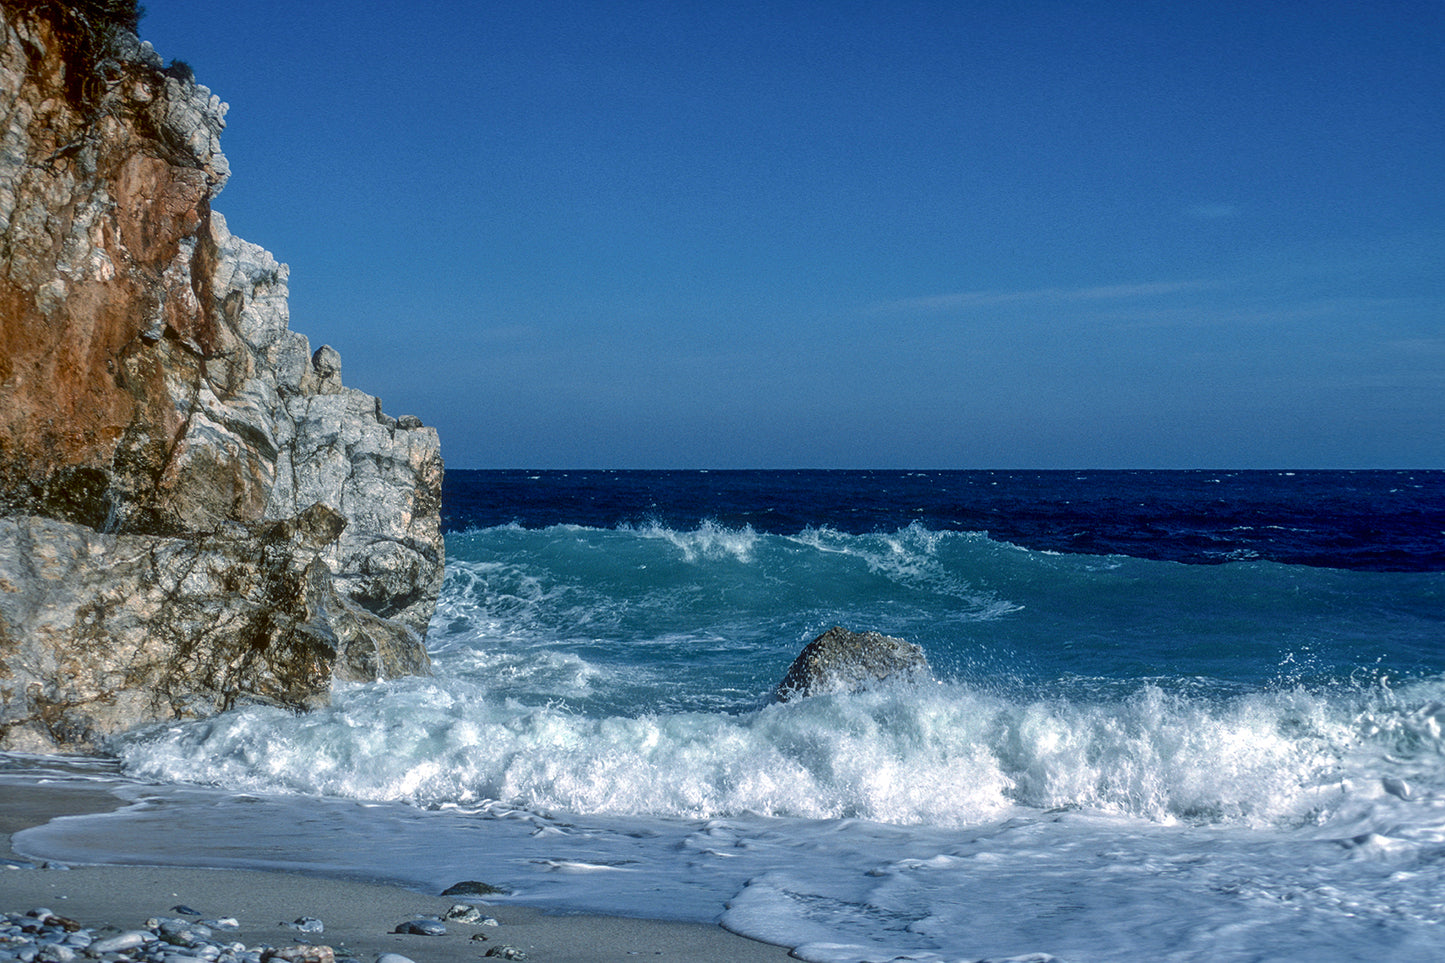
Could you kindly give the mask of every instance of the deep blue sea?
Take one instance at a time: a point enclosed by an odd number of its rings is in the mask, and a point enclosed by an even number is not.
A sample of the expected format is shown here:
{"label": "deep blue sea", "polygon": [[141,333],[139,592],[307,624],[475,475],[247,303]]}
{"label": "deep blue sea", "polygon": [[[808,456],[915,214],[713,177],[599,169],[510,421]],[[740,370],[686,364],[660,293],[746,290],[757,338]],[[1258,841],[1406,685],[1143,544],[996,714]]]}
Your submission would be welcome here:
{"label": "deep blue sea", "polygon": [[[447,581],[429,636],[434,676],[343,688],[330,708],[300,716],[260,706],[135,734],[114,748],[130,808],[30,830],[17,843],[53,858],[264,866],[387,878],[430,889],[473,878],[508,887],[512,900],[558,909],[714,921],[818,961],[999,959],[1035,953],[1083,961],[1441,961],[1445,944],[1445,472],[758,472],[450,471],[445,490]],[[834,624],[901,637],[924,647],[935,680],[773,704],[767,697],[804,644]]]}

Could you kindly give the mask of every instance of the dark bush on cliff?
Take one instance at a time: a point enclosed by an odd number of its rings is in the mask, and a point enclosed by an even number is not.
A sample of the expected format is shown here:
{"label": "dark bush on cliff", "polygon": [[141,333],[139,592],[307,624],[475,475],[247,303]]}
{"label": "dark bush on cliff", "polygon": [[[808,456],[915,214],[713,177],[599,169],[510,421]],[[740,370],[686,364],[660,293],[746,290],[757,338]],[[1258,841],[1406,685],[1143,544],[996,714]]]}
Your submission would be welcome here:
{"label": "dark bush on cliff", "polygon": [[145,10],[134,0],[0,0],[0,5],[9,12],[23,18],[49,22],[62,45],[61,53],[67,65],[66,95],[74,105],[92,105],[99,100],[105,83],[118,66],[114,61],[124,36],[135,33]]}

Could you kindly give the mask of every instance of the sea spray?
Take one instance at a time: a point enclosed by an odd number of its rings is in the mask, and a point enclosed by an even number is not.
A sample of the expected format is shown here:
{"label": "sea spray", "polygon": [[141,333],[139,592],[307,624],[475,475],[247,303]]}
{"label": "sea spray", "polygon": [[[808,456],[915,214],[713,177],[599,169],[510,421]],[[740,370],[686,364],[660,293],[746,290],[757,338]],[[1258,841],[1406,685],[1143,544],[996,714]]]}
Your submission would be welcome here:
{"label": "sea spray", "polygon": [[[1413,724],[1434,702],[1398,704],[1399,694],[1288,690],[1215,700],[1172,694],[1148,685],[1126,698],[1085,702],[1054,700],[1017,703],[958,684],[883,687],[859,694],[817,697],[742,713],[687,712],[592,718],[559,706],[526,707],[456,684],[411,680],[339,691],[334,705],[301,717],[267,707],[249,707],[214,719],[156,728],[117,745],[129,772],[163,781],[191,781],[253,791],[310,793],[429,806],[497,801],[507,805],[588,814],[706,818],[745,814],[816,819],[859,818],[888,823],[964,826],[1026,811],[1088,810],[1165,824],[1176,821],[1256,826],[1321,821],[1359,790],[1373,798],[1384,774],[1432,792],[1439,774],[1399,758],[1400,743],[1430,738],[1429,753],[1443,749],[1428,725]],[[1426,686],[1430,698],[1445,694],[1445,686]]]}

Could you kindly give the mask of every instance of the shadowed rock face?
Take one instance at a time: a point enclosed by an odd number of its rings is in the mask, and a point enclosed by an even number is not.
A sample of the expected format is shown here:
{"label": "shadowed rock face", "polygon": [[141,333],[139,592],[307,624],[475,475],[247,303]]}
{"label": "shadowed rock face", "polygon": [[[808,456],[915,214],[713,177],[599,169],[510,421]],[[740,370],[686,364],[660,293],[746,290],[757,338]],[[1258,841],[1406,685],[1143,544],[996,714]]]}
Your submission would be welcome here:
{"label": "shadowed rock face", "polygon": [[0,748],[94,748],[109,733],[146,721],[204,714],[250,698],[302,708],[324,698],[333,678],[372,678],[427,669],[423,638],[441,586],[443,556],[439,511],[443,468],[436,433],[413,418],[390,418],[377,399],[342,384],[340,354],[289,330],[288,269],[262,248],[233,236],[210,204],[230,174],[219,144],[226,107],[205,88],[164,73],[160,57],[129,33],[109,30],[84,65],[57,29],[52,5],[0,1],[0,686]]}
{"label": "shadowed rock face", "polygon": [[931,670],[921,648],[915,644],[875,632],[857,633],[835,626],[807,644],[774,691],[774,701],[784,701],[825,692],[851,692],[860,690],[875,682],[893,678],[931,678]]}

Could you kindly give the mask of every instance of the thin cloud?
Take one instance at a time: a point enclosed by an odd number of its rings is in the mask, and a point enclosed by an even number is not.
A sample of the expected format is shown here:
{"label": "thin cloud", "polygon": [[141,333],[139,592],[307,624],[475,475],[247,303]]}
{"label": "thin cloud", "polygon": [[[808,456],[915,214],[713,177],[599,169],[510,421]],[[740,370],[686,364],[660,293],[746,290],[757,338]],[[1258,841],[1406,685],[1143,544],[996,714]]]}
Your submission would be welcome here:
{"label": "thin cloud", "polygon": [[972,291],[901,299],[875,304],[871,310],[884,313],[902,313],[954,311],[1010,304],[1049,305],[1062,305],[1093,302],[1123,301],[1152,298],[1197,291],[1216,286],[1216,282],[1194,281],[1096,286],[1081,288],[1051,288],[1017,291]]}
{"label": "thin cloud", "polygon": [[1240,210],[1234,205],[1222,203],[1204,203],[1190,206],[1185,211],[1186,215],[1192,218],[1200,220],[1220,220],[1229,219],[1239,216]]}
{"label": "thin cloud", "polygon": [[1397,339],[1386,342],[1387,347],[1396,351],[1418,356],[1431,355],[1445,355],[1445,338],[1407,338],[1405,339]]}

